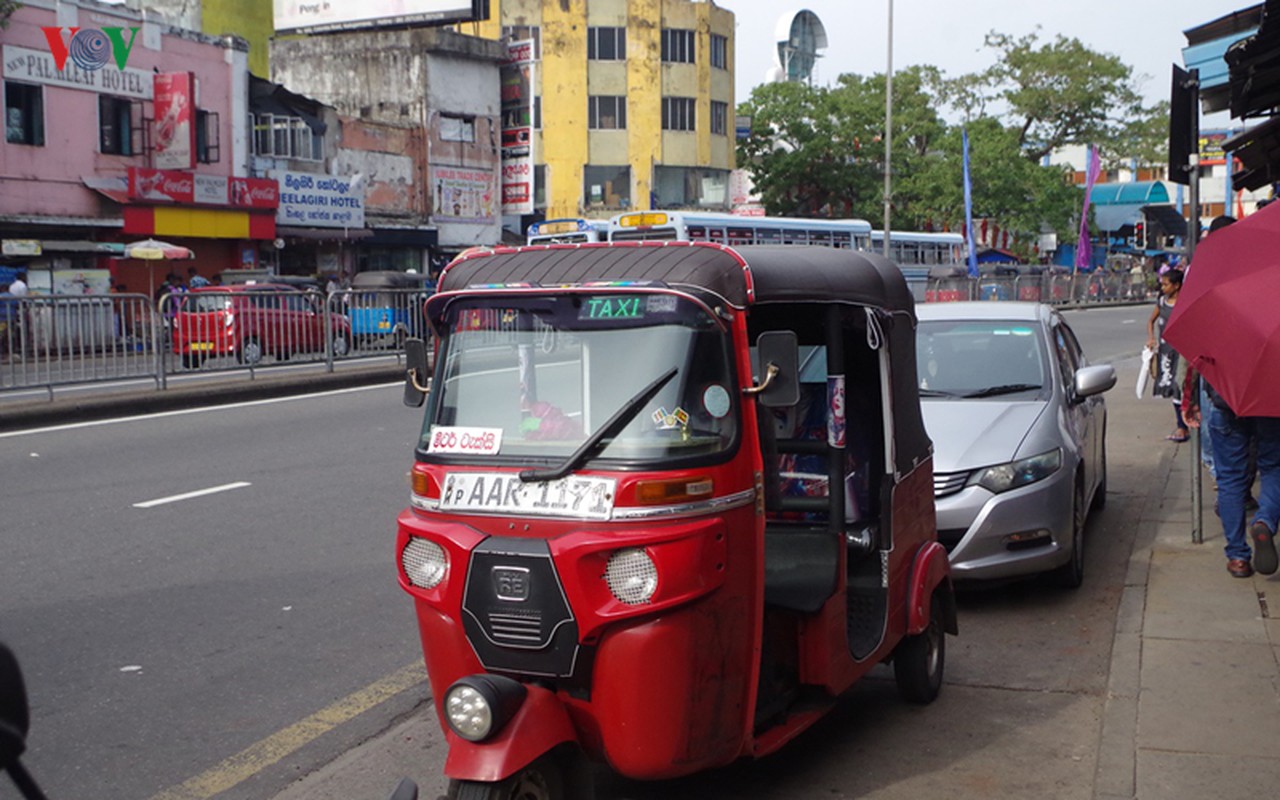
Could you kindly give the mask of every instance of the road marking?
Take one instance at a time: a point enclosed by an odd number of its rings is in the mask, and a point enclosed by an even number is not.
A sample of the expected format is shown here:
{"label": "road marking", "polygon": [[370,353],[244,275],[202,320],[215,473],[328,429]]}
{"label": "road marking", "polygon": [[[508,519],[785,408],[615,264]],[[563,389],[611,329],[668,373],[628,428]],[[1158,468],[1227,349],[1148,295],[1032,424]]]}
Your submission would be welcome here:
{"label": "road marking", "polygon": [[424,664],[416,661],[296,723],[261,740],[203,773],[153,796],[150,800],[206,800],[226,791],[285,758],[339,725],[425,680]]}
{"label": "road marking", "polygon": [[[129,422],[141,421],[215,411],[237,409],[365,391],[404,386],[402,381],[397,382],[364,386],[259,400],[175,410],[144,415],[139,415],[13,431],[0,433],[0,439],[44,433],[66,431]],[[1,414],[4,406],[0,406]]]}
{"label": "road marking", "polygon": [[241,481],[208,488],[133,504],[133,507],[145,509],[171,503],[245,487],[252,486],[250,482]]}

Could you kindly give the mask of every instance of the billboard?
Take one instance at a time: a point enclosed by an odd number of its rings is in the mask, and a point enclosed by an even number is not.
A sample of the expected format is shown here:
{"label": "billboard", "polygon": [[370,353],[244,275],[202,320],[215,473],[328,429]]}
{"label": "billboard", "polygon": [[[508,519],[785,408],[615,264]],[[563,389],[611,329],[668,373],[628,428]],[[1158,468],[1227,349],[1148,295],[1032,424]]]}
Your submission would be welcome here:
{"label": "billboard", "polygon": [[190,72],[158,73],[154,78],[154,166],[159,169],[193,169],[196,159],[196,135],[194,115],[194,74]]}
{"label": "billboard", "polygon": [[510,43],[507,48],[507,57],[500,70],[502,124],[501,175],[502,214],[519,215],[534,213],[534,166],[532,149],[534,74],[534,40],[523,40]]}
{"label": "billboard", "polygon": [[456,22],[484,20],[488,18],[488,0],[274,0],[274,27],[277,34],[304,33],[321,33],[361,29],[442,25]]}

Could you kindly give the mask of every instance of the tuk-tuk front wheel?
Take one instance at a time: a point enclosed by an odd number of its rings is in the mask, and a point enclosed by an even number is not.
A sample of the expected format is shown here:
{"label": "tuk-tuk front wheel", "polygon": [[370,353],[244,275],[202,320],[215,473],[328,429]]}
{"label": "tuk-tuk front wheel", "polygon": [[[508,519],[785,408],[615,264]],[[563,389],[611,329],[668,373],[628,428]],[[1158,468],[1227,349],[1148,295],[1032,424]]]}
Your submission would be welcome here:
{"label": "tuk-tuk front wheel", "polygon": [[893,659],[895,679],[900,695],[909,702],[923,704],[931,703],[939,694],[942,685],[945,663],[945,632],[943,628],[943,610],[941,601],[936,591],[931,600],[929,624],[920,633],[906,637],[897,646]]}
{"label": "tuk-tuk front wheel", "polygon": [[461,780],[450,780],[448,794],[449,800],[565,800],[565,778],[561,761],[548,755],[523,768],[504,780],[493,783]]}

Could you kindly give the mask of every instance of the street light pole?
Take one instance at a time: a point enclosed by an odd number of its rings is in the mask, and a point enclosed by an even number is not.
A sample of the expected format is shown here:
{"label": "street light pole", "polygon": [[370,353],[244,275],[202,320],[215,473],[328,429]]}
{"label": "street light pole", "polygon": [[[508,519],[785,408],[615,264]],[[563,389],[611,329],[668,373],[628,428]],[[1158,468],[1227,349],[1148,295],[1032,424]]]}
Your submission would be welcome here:
{"label": "street light pole", "polygon": [[884,176],[883,246],[883,255],[888,259],[890,254],[891,208],[891,188],[892,112],[893,44],[893,0],[888,0],[887,64],[886,75],[886,90]]}

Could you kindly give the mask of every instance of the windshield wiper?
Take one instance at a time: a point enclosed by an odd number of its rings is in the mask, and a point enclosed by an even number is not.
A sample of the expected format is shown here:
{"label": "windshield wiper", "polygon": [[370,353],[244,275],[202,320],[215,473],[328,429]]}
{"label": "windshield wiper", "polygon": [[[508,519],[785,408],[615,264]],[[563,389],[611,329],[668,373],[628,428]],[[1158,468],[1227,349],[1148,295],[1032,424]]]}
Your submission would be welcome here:
{"label": "windshield wiper", "polygon": [[940,390],[922,388],[917,391],[920,397],[952,397],[959,396],[955,394],[957,393]]}
{"label": "windshield wiper", "polygon": [[989,387],[961,395],[966,398],[980,398],[1014,393],[1031,390],[1037,390],[1042,388],[1042,384],[1017,383],[1015,384],[1008,384]]}
{"label": "windshield wiper", "polygon": [[604,425],[584,441],[582,445],[558,466],[543,470],[522,470],[518,476],[522,482],[540,482],[560,479],[578,468],[593,455],[603,440],[617,435],[635,416],[678,372],[677,367],[673,367],[651,383],[623,405]]}

